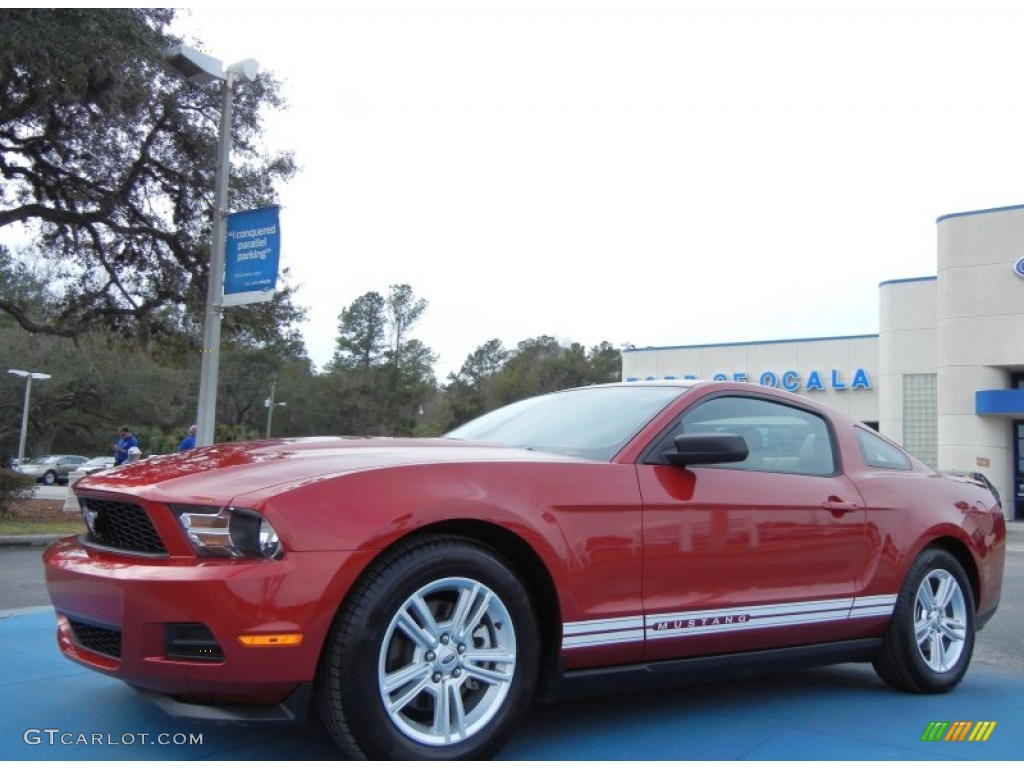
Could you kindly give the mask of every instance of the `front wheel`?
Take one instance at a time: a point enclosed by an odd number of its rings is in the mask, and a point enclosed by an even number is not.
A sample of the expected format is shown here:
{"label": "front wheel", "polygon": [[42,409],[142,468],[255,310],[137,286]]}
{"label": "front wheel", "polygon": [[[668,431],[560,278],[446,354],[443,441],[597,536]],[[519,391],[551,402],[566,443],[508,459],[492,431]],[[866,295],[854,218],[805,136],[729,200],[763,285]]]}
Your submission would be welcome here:
{"label": "front wheel", "polygon": [[538,634],[533,610],[525,589],[510,566],[492,549],[465,539],[429,537],[397,550],[373,567],[352,593],[334,625],[317,678],[321,717],[338,744],[353,757],[410,760],[486,759],[500,749],[528,709],[535,689],[538,664]]}
{"label": "front wheel", "polygon": [[56,483],[57,479],[57,474],[51,470],[46,472],[43,476],[43,481],[45,485],[50,486]]}
{"label": "front wheel", "polygon": [[922,693],[936,693],[948,691],[959,683],[969,666],[975,641],[975,612],[973,594],[969,581],[961,564],[945,550],[930,549],[923,552],[914,563],[898,596],[893,617],[883,638],[883,649],[874,661],[874,669],[886,683],[900,690]]}

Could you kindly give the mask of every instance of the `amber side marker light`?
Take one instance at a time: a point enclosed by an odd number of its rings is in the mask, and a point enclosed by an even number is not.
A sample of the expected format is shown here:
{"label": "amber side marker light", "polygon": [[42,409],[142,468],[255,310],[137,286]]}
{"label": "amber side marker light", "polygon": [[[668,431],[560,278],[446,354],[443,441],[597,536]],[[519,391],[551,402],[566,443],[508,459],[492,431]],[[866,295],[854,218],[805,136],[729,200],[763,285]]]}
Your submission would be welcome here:
{"label": "amber side marker light", "polygon": [[243,645],[253,647],[272,647],[295,646],[301,644],[303,637],[303,633],[280,633],[276,634],[262,634],[242,635],[237,638]]}

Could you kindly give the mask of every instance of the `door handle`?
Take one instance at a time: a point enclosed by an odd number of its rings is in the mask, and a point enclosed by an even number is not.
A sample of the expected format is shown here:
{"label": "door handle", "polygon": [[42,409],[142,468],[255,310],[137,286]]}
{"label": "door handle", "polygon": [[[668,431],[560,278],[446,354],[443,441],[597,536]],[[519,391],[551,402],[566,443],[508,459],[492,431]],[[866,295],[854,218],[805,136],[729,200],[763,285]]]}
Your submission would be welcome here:
{"label": "door handle", "polygon": [[857,511],[861,509],[861,505],[855,502],[847,501],[841,499],[837,497],[832,496],[822,504],[822,507],[837,516],[847,513]]}

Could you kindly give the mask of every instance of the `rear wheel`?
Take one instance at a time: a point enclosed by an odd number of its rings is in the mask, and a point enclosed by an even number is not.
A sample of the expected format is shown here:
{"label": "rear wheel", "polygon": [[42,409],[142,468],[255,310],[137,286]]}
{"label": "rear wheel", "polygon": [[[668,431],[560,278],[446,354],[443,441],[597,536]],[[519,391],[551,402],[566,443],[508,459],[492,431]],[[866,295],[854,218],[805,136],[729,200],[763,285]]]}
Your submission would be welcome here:
{"label": "rear wheel", "polygon": [[57,480],[57,474],[52,470],[48,470],[43,476],[43,481],[45,485],[49,486],[55,484]]}
{"label": "rear wheel", "polygon": [[884,637],[883,649],[874,661],[874,669],[886,683],[900,690],[923,693],[936,693],[950,690],[958,684],[969,666],[975,640],[975,612],[973,595],[969,581],[961,564],[945,550],[929,549],[922,553],[914,563],[899,594],[893,617]]}
{"label": "rear wheel", "polygon": [[376,759],[483,759],[493,754],[504,744],[529,707],[535,689],[538,663],[538,638],[535,617],[525,590],[513,571],[495,551],[469,540],[429,537],[397,551],[375,566],[354,590],[335,623],[318,675],[319,713],[335,740],[352,756]]}

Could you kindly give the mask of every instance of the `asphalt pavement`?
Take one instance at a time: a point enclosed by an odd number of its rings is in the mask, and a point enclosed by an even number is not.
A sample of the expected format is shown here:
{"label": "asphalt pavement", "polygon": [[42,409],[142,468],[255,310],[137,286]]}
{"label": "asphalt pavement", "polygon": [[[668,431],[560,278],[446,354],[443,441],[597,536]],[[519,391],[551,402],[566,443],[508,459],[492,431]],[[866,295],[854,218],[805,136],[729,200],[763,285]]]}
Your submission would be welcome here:
{"label": "asphalt pavement", "polygon": [[68,485],[63,485],[57,484],[49,486],[37,484],[34,493],[34,498],[40,499],[63,500],[67,497],[68,489]]}

